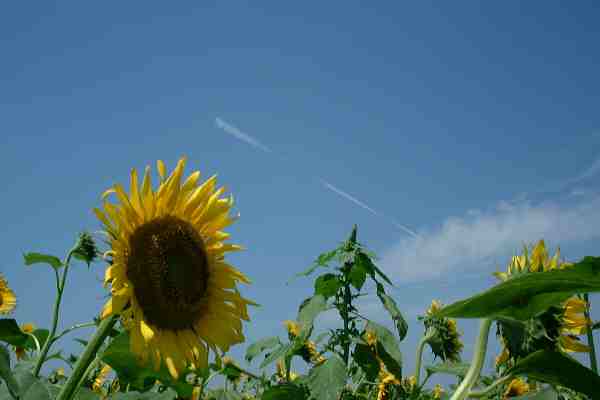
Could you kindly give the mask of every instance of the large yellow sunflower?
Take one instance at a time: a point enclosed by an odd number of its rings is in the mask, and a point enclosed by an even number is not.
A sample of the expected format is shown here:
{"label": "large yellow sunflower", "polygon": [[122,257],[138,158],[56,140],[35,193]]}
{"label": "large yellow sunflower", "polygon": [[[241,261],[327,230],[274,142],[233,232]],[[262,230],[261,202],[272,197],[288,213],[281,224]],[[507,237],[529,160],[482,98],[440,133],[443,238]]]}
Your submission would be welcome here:
{"label": "large yellow sunflower", "polygon": [[232,197],[220,198],[226,188],[215,189],[216,175],[198,185],[200,174],[197,170],[181,183],[186,159],[182,158],[169,177],[162,161],[156,162],[161,181],[156,191],[152,188],[150,168],[146,168],[141,187],[135,168],[131,172],[129,196],[118,183],[104,193],[103,199],[114,193],[119,203],[113,204],[104,200],[103,209],[93,209],[110,236],[112,263],[105,272],[105,285],[111,284],[111,297],[103,309],[102,319],[119,312],[123,324],[130,334],[131,351],[143,362],[151,360],[157,370],[163,361],[174,379],[187,367],[200,368],[206,367],[208,362],[208,349],[226,351],[233,345],[244,341],[241,319],[249,321],[247,306],[254,303],[242,297],[237,288],[237,282],[249,283],[248,278],[224,260],[224,253],[239,250],[239,246],[223,242],[230,236],[222,230],[236,220],[229,213],[233,203]]}
{"label": "large yellow sunflower", "polygon": [[15,308],[16,304],[16,297],[13,291],[9,288],[8,283],[0,273],[0,314],[8,314]]}
{"label": "large yellow sunflower", "polygon": [[[554,328],[557,332],[557,341],[560,348],[569,352],[585,352],[589,351],[589,347],[579,341],[578,335],[585,334],[587,327],[587,323],[584,314],[587,305],[585,301],[576,296],[573,296],[558,306],[558,325]],[[497,272],[493,275],[504,281],[520,275],[530,273],[541,273],[557,269],[565,269],[574,265],[560,260],[560,249],[557,250],[552,258],[550,258],[547,250],[544,241],[540,240],[533,248],[530,255],[526,245],[522,254],[518,256],[513,256],[507,268],[507,272]],[[503,341],[504,347],[502,354],[496,360],[497,365],[505,362],[509,357],[509,352],[506,346],[506,341]]]}

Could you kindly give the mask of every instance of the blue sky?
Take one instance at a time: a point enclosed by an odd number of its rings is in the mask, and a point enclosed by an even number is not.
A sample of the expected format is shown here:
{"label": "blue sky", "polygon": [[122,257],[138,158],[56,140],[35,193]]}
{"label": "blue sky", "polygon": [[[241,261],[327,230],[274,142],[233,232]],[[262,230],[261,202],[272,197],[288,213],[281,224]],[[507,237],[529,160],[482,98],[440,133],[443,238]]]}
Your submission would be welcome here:
{"label": "blue sky", "polygon": [[[398,286],[391,291],[410,321],[410,334],[402,346],[407,373],[412,371],[414,347],[423,329],[415,319],[435,297],[450,302],[492,285],[491,272],[504,265],[521,244],[544,238],[553,250],[558,244],[567,260],[598,254],[600,114],[597,109],[600,98],[598,5],[593,2],[497,3],[379,3],[353,2],[304,3],[215,1],[181,2],[108,3],[52,2],[2,4],[0,14],[0,169],[5,173],[0,241],[3,245],[2,271],[19,297],[16,319],[48,327],[53,293],[52,271],[22,267],[22,251],[40,251],[62,255],[80,231],[101,229],[90,209],[100,204],[100,193],[116,182],[126,183],[131,167],[142,169],[162,158],[171,169],[181,155],[188,155],[188,172],[200,169],[206,178],[216,172],[234,196],[241,219],[230,230],[236,242],[248,248],[229,259],[255,281],[242,292],[262,304],[247,327],[248,341],[284,330],[280,322],[294,317],[299,302],[313,292],[310,280],[286,281],[348,235],[353,224],[359,224],[359,239],[380,255],[380,263]],[[66,290],[62,326],[91,319],[103,305],[102,264],[95,264],[91,270],[76,264]],[[468,358],[476,322],[462,320]],[[385,321],[382,311],[373,310],[373,317]],[[78,345],[66,341],[65,348],[76,351]],[[369,207],[371,211],[348,199],[348,195]],[[336,322],[325,314],[323,326]],[[399,225],[419,234],[416,238]]]}

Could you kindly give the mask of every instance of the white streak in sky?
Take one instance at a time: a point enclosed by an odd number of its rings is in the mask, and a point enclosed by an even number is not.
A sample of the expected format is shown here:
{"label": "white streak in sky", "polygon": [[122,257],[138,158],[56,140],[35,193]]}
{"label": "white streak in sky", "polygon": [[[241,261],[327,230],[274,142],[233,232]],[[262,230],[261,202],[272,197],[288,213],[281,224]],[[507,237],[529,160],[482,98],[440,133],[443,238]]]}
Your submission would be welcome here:
{"label": "white streak in sky", "polygon": [[[387,218],[386,216],[370,207],[368,205],[342,190],[321,178],[319,178],[323,186],[357,205],[365,209],[375,215],[380,217]],[[418,237],[419,235],[413,231],[401,224],[395,221],[391,220],[390,221],[393,225],[409,234],[414,237]]]}
{"label": "white streak in sky", "polygon": [[[379,217],[387,219],[391,224],[416,238],[420,236],[410,229],[379,212],[347,193],[321,178],[319,178],[323,186],[364,209]],[[248,144],[264,152],[276,155],[272,150],[253,137],[243,132],[237,128],[218,117],[215,120],[216,126],[235,138]]]}
{"label": "white streak in sky", "polygon": [[234,126],[228,123],[217,117],[215,121],[216,122],[216,126],[222,129],[227,133],[233,136],[237,139],[247,143],[253,147],[261,150],[268,153],[272,153],[272,150],[258,141],[257,139],[243,132]]}

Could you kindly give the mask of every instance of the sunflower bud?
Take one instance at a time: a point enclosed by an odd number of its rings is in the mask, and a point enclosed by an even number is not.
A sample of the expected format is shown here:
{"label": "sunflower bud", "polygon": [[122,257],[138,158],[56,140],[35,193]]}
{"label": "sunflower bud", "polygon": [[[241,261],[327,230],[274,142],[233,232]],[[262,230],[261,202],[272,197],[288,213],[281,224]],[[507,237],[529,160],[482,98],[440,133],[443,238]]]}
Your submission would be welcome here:
{"label": "sunflower bud", "polygon": [[79,238],[75,249],[73,252],[73,256],[87,263],[89,269],[90,265],[99,254],[96,246],[90,234],[84,232],[79,235]]}

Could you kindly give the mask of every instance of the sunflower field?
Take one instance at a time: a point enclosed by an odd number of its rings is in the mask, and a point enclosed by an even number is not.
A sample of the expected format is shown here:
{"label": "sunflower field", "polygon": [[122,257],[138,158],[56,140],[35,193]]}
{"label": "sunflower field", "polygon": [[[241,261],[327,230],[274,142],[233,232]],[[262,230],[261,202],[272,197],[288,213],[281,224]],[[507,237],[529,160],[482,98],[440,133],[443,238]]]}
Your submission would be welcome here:
{"label": "sunflower field", "polygon": [[[233,197],[224,197],[225,188],[218,188],[215,175],[201,183],[198,170],[184,178],[185,157],[169,174],[162,160],[157,162],[158,184],[154,187],[149,167],[140,180],[136,170],[131,171],[129,190],[117,183],[102,194],[102,207],[93,209],[105,232],[105,243],[97,243],[89,233],[81,233],[64,258],[42,253],[24,253],[24,265],[45,264],[54,270],[56,287],[51,326],[42,328],[12,318],[19,297],[0,275],[0,380],[0,399],[30,400],[111,399],[275,400],[514,399],[600,399],[600,381],[592,332],[600,325],[590,319],[589,293],[600,292],[600,257],[590,256],[569,263],[561,258],[559,249],[551,256],[542,240],[510,259],[505,272],[496,272],[497,284],[484,291],[447,305],[435,298],[420,318],[424,332],[414,352],[415,371],[405,370],[400,345],[409,331],[400,304],[388,294],[393,282],[377,267],[374,256],[358,239],[356,226],[338,247],[317,257],[313,265],[297,275],[305,280],[315,277],[307,286],[307,298],[299,303],[296,320],[281,321],[281,334],[246,344],[245,360],[235,360],[227,355],[231,347],[245,342],[243,321],[250,324],[251,307],[258,305],[241,294],[239,284],[250,284],[249,278],[226,260],[226,254],[243,248],[230,242],[225,229],[238,219],[231,212]],[[62,298],[71,265],[76,262],[99,263],[105,268],[104,285],[110,293],[103,309],[94,311],[95,320],[58,331]],[[65,357],[57,347],[67,334],[90,325],[97,329],[91,337],[81,341],[83,352]],[[459,319],[480,319],[480,325],[470,361],[463,359]],[[376,295],[390,320],[385,325],[362,311],[356,300],[369,293]],[[341,322],[335,329],[320,329],[315,320],[322,312],[334,310]],[[487,352],[492,326],[503,349],[496,356]],[[482,373],[486,358],[495,357],[495,371],[489,375]],[[455,376],[457,383],[443,386],[434,381],[441,375]],[[422,365],[423,351],[431,351],[437,361],[431,365]],[[570,354],[583,352],[590,362],[583,364]],[[58,359],[65,367],[51,369],[44,363]]]}

